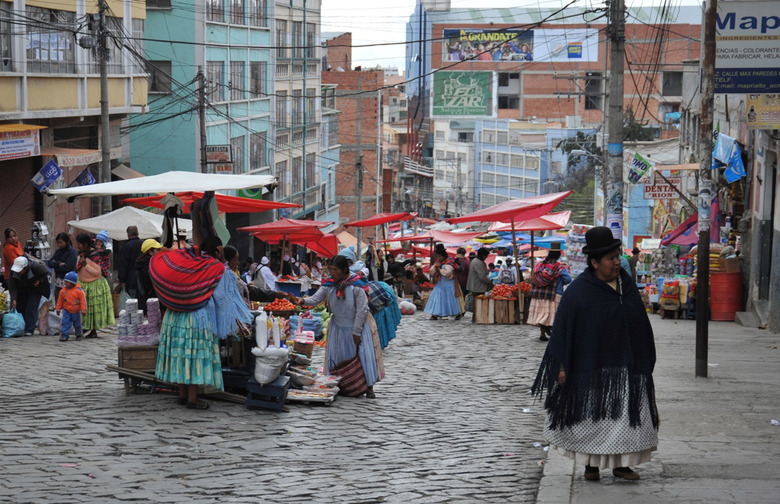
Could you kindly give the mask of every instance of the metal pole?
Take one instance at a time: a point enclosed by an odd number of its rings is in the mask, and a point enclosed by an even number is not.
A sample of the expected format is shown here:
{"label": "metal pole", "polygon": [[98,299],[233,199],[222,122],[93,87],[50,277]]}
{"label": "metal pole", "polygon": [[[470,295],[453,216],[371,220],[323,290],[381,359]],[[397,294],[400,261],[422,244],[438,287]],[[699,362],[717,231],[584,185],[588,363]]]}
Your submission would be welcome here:
{"label": "metal pole", "polygon": [[[106,15],[107,5],[105,0],[99,0],[99,46],[98,50],[99,56],[100,84],[101,126],[101,149],[102,153],[101,164],[101,176],[102,182],[111,182],[110,146],[111,148],[110,133],[108,79],[107,61],[109,56],[107,42]],[[111,196],[105,196],[103,200],[103,213],[107,213],[111,211]]]}
{"label": "metal pole", "polygon": [[698,244],[697,259],[696,328],[695,377],[707,377],[708,344],[709,292],[710,212],[712,185],[711,181],[713,120],[715,50],[716,50],[715,34],[716,26],[717,0],[709,0],[705,13],[704,25],[703,52],[704,56],[701,65],[701,124],[699,148]]}
{"label": "metal pole", "polygon": [[[362,202],[363,180],[363,155],[361,151],[358,155],[358,160],[355,165],[356,171],[356,207],[355,212],[357,221],[362,219]],[[359,257],[360,253],[362,237],[362,228],[358,227],[356,230],[357,245],[356,246],[356,259]]]}
{"label": "metal pole", "polygon": [[[515,265],[516,273],[516,278],[519,284],[521,278],[521,274],[518,255],[517,241],[516,238],[515,221],[513,217],[511,220],[512,237],[513,245],[513,253]],[[533,245],[532,247],[532,253],[533,251]],[[532,239],[533,241],[533,234]]]}
{"label": "metal pole", "polygon": [[623,0],[612,0],[610,7],[610,25],[609,29],[610,43],[609,113],[608,124],[609,141],[608,146],[608,171],[609,181],[608,192],[606,196],[607,207],[606,224],[612,231],[614,237],[622,240],[623,230],[623,111],[624,89],[624,13],[625,9]]}
{"label": "metal pole", "polygon": [[197,77],[198,85],[198,103],[199,125],[200,159],[200,173],[208,173],[207,154],[206,116],[206,104],[205,77],[202,66],[198,66],[198,71]]}

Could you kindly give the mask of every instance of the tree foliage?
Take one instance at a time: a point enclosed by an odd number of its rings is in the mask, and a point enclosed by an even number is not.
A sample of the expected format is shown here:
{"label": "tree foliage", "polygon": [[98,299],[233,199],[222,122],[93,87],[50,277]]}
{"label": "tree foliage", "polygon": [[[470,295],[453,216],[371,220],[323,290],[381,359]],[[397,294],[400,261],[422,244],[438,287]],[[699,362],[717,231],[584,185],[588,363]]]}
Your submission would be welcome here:
{"label": "tree foliage", "polygon": [[[577,131],[574,137],[565,138],[559,141],[555,147],[568,154],[567,170],[559,176],[559,182],[562,190],[572,190],[579,193],[588,183],[594,179],[597,168],[602,165],[602,150],[598,144],[596,134],[586,134],[581,131]],[[572,151],[584,151],[581,153],[576,152],[572,155]]]}
{"label": "tree foliage", "polygon": [[623,135],[624,141],[650,141],[654,140],[654,133],[652,129],[645,127],[645,124],[636,119],[634,112],[631,106],[628,106],[624,113],[624,130]]}

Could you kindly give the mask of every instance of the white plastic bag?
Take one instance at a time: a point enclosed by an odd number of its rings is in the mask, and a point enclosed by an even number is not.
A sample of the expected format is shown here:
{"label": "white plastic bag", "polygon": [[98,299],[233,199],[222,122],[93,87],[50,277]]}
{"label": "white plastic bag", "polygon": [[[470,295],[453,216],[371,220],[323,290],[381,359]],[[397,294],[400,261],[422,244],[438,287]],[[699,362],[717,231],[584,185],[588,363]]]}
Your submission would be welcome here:
{"label": "white plastic bag", "polygon": [[270,384],[277,379],[281,372],[282,366],[286,363],[289,353],[289,349],[285,348],[266,347],[264,350],[254,346],[252,353],[256,358],[254,376],[256,381],[262,385]]}

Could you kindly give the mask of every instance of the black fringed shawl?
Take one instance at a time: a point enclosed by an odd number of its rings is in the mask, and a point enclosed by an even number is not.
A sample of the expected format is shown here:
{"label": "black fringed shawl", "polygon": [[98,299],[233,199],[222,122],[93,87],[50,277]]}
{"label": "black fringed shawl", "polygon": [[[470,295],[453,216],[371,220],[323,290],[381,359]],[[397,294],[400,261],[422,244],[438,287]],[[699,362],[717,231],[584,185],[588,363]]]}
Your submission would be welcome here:
{"label": "black fringed shawl", "polygon": [[[545,407],[549,415],[551,429],[569,427],[585,419],[596,421],[607,418],[616,419],[622,414],[624,405],[628,404],[630,425],[634,427],[640,424],[640,410],[642,395],[646,396],[651,412],[653,426],[657,428],[658,420],[652,375],[656,357],[652,327],[635,284],[622,269],[617,291],[587,270],[575,279],[564,293],[557,311],[549,342],[532,389],[533,394],[541,398],[546,389]],[[561,365],[566,374],[565,385],[557,386],[557,379]]]}

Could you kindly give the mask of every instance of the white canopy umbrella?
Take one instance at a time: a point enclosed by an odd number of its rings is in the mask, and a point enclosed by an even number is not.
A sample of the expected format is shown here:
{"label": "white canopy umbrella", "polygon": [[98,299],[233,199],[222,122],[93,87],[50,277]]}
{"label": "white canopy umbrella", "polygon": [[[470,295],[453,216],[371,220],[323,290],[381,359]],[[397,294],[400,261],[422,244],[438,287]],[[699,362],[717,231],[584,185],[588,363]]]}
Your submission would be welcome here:
{"label": "white canopy umbrella", "polygon": [[[162,234],[163,216],[132,207],[126,206],[103,215],[82,220],[72,220],[68,222],[68,226],[93,233],[97,233],[103,230],[107,230],[112,240],[127,240],[126,230],[129,225],[136,225],[139,231],[139,238],[143,239],[152,238],[159,238]],[[192,221],[178,217],[178,231],[185,233],[189,237],[192,233]]]}
{"label": "white canopy umbrella", "polygon": [[252,175],[208,174],[195,172],[171,171],[162,174],[125,180],[60,189],[49,190],[47,194],[68,197],[87,197],[110,196],[130,194],[148,194],[195,191],[195,192],[248,189],[262,187],[276,183],[276,177],[268,175]]}

